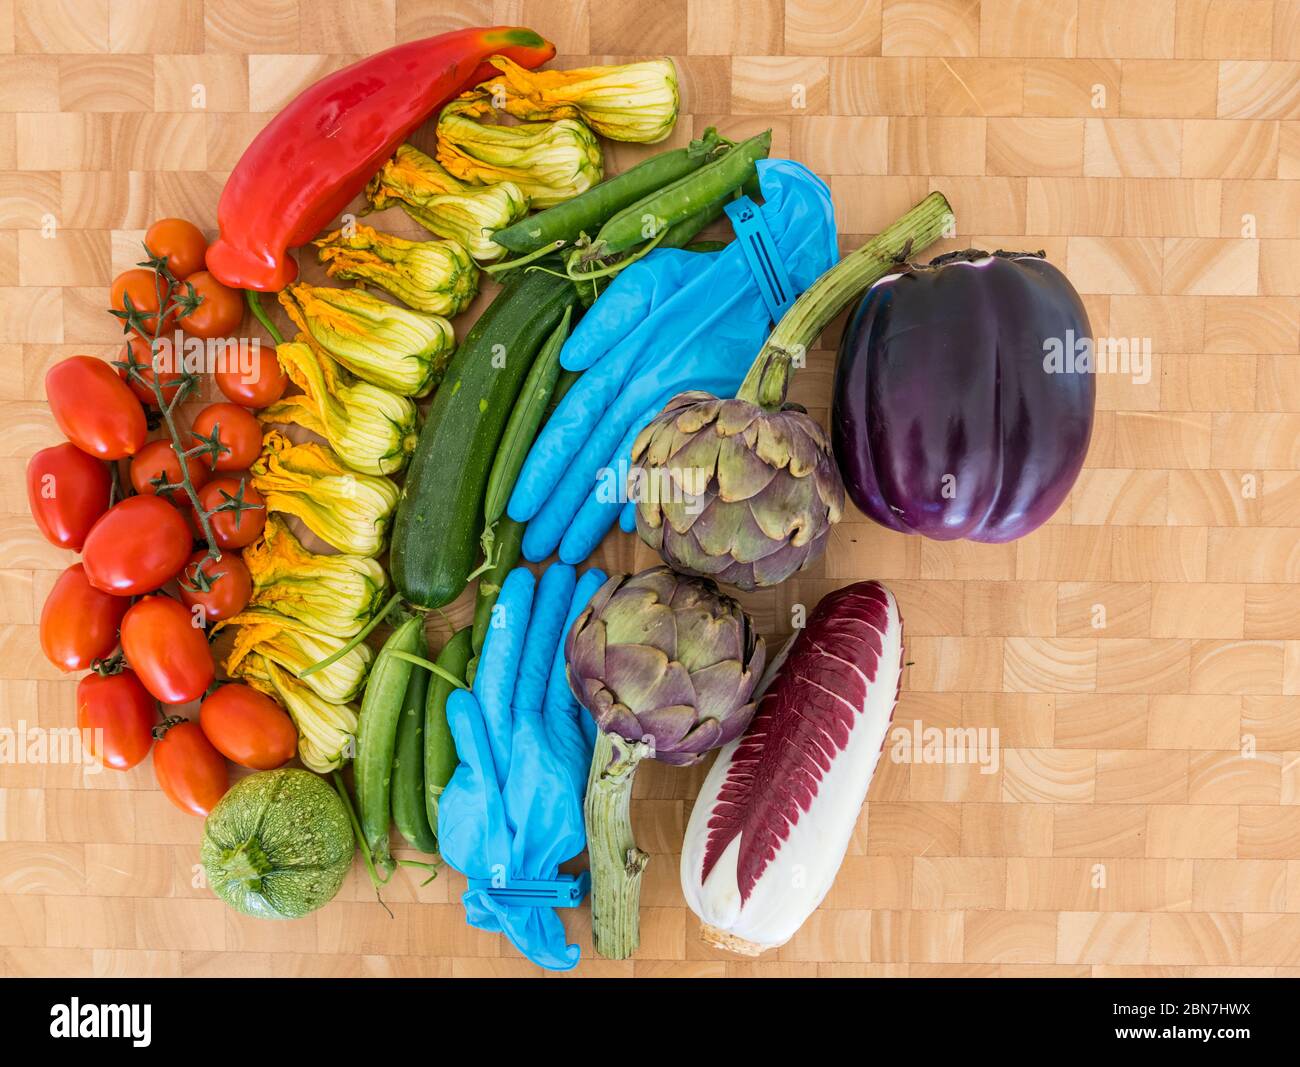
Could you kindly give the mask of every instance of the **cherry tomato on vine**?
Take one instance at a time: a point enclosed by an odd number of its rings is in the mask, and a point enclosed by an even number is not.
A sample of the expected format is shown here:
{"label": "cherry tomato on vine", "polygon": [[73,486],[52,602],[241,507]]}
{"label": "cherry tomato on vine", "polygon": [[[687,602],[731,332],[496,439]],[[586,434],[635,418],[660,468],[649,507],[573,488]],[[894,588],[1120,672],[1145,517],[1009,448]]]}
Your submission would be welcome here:
{"label": "cherry tomato on vine", "polygon": [[152,729],[159,721],[154,701],[132,670],[124,669],[119,673],[107,675],[89,674],[77,684],[77,724],[91,753],[106,766],[119,771],[128,770],[137,765],[147,756],[153,743]]}
{"label": "cherry tomato on vine", "polygon": [[178,574],[192,551],[192,538],[188,524],[180,511],[156,496],[142,495],[128,498],[111,507],[92,527],[85,541],[83,559],[87,578],[96,589],[121,596],[138,595],[153,591]]}
{"label": "cherry tomato on vine", "polygon": [[243,684],[226,684],[205,699],[200,709],[200,725],[207,738],[222,755],[239,765],[257,770],[267,770],[280,767],[295,755],[297,744],[297,731],[290,717],[276,701],[259,691]]}
{"label": "cherry tomato on vine", "polygon": [[92,526],[108,509],[111,487],[111,478],[108,466],[71,443],[64,443],[38,451],[28,463],[26,479],[29,506],[34,519],[43,536],[54,545],[80,552]]}
{"label": "cherry tomato on vine", "polygon": [[132,308],[136,311],[147,313],[141,325],[144,335],[150,337],[157,333],[167,332],[174,324],[174,312],[169,312],[163,319],[162,327],[158,326],[158,313],[161,300],[167,296],[168,285],[165,279],[152,270],[145,268],[132,268],[121,273],[112,282],[110,298],[110,308],[119,311],[126,311],[126,299],[129,295]]}
{"label": "cherry tomato on vine", "polygon": [[237,367],[221,366],[214,373],[214,380],[221,391],[231,402],[255,409],[265,407],[279,400],[288,386],[288,377],[275,354],[274,347],[259,344],[250,350],[253,356],[252,365],[246,370]]}
{"label": "cherry tomato on vine", "polygon": [[152,695],[165,704],[182,704],[200,698],[214,679],[215,667],[204,629],[195,626],[192,612],[178,601],[163,595],[152,595],[139,600],[127,612],[121,624],[121,644],[126,660]]}
{"label": "cherry tomato on vine", "polygon": [[207,816],[229,787],[229,770],[223,757],[207,738],[197,723],[183,719],[165,725],[165,732],[154,748],[153,764],[156,780],[165,794],[178,808],[191,814]]}
{"label": "cherry tomato on vine", "polygon": [[[179,325],[191,336],[203,338],[225,337],[234,332],[242,321],[244,306],[241,291],[227,287],[206,271],[199,271],[185,280],[194,287],[196,294],[202,297],[202,301],[194,311],[180,318]],[[182,285],[181,296],[189,291]]]}
{"label": "cherry tomato on vine", "polygon": [[251,578],[247,568],[237,552],[224,552],[217,558],[211,557],[205,548],[193,554],[182,571],[179,580],[179,594],[184,604],[192,610],[197,606],[203,608],[205,623],[227,620],[242,611],[250,599],[252,590]]}
{"label": "cherry tomato on vine", "polygon": [[213,513],[209,519],[217,546],[223,549],[241,548],[253,542],[261,535],[266,523],[265,499],[252,485],[247,475],[217,477],[209,482],[199,493],[200,505],[209,512],[240,497],[242,481],[242,510],[237,511],[233,508]]}
{"label": "cherry tomato on vine", "polygon": [[107,362],[84,355],[76,355],[63,360],[51,367],[45,377],[46,394],[54,417],[60,429],[72,443],[89,454],[103,460],[116,460],[132,455],[144,445],[148,430],[144,411],[139,401]]}
{"label": "cherry tomato on vine", "polygon": [[[157,407],[156,398],[151,384],[157,376],[153,363],[153,355],[149,341],[135,334],[124,347],[119,362],[142,365],[137,373],[145,378],[144,382],[129,374],[126,367],[117,367],[118,375],[129,387],[143,405]],[[169,403],[173,400],[183,380],[182,376],[166,371],[163,375],[162,381],[164,402]]]}
{"label": "cherry tomato on vine", "polygon": [[164,218],[153,223],[146,232],[144,244],[154,257],[166,257],[168,270],[178,279],[185,279],[203,268],[207,244],[207,240],[199,229],[187,220],[176,218]]}
{"label": "cherry tomato on vine", "polygon": [[214,461],[210,455],[198,456],[204,465],[221,472],[242,470],[251,466],[258,458],[262,445],[262,428],[256,417],[244,408],[232,403],[214,403],[202,409],[195,418],[188,447],[199,445],[201,438],[210,438],[215,428],[218,432],[218,439],[225,448]]}
{"label": "cherry tomato on vine", "polygon": [[59,576],[46,599],[40,616],[39,634],[42,650],[50,662],[65,672],[88,669],[95,661],[109,656],[117,646],[119,625],[131,603],[128,598],[102,592],[89,584],[81,562],[70,566]]}
{"label": "cherry tomato on vine", "polygon": [[[160,439],[148,443],[131,459],[130,472],[131,482],[137,493],[144,495],[157,495],[172,505],[186,507],[190,506],[190,500],[183,487],[157,493],[156,478],[163,477],[165,484],[181,486],[181,471],[180,462],[170,440]],[[201,456],[188,456],[185,461],[191,481],[197,491],[203,487],[210,477],[210,473]]]}

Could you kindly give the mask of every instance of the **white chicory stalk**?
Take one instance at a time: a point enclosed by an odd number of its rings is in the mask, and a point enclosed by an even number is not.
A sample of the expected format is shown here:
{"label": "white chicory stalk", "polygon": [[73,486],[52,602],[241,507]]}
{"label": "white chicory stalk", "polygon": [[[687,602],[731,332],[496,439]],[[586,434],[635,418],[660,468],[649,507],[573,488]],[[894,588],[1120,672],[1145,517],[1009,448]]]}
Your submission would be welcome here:
{"label": "white chicory stalk", "polygon": [[686,902],[703,921],[702,938],[718,947],[750,956],[786,943],[828,893],[848,847],[877,764],[898,696],[903,661],[903,626],[895,598],[882,584],[870,580],[836,590],[819,604],[781,658],[745,733],[722,748],[705,781],[689,820],[682,849],[681,879]]}

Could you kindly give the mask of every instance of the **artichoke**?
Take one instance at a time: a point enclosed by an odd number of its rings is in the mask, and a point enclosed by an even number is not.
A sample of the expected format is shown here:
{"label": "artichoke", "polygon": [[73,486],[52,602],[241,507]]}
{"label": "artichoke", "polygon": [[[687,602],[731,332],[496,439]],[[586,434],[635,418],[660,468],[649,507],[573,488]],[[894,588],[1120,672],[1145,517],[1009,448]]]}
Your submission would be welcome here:
{"label": "artichoke", "polygon": [[443,316],[456,316],[472,301],[478,290],[479,272],[470,254],[455,240],[412,241],[380,232],[365,224],[356,224],[350,235],[339,229],[313,242],[329,277],[372,284],[386,291],[415,310]]}
{"label": "artichoke", "polygon": [[482,121],[493,114],[491,99],[481,89],[466,94],[444,107],[437,125],[437,159],[451,174],[463,181],[487,184],[510,182],[524,192],[533,208],[546,208],[571,199],[600,181],[603,176],[603,155],[598,141],[589,128],[578,119],[503,125]]}
{"label": "artichoke", "polygon": [[674,63],[667,58],[620,65],[561,70],[528,70],[504,56],[493,56],[489,61],[502,75],[486,84],[504,109],[515,118],[528,121],[580,118],[599,135],[615,140],[653,144],[667,137],[675,125],[679,107],[678,79]]}
{"label": "artichoke", "polygon": [[297,620],[318,631],[348,637],[355,635],[382,609],[388,597],[388,581],[383,567],[374,559],[352,554],[321,555],[307,551],[279,516],[270,515],[262,539],[243,550],[243,557],[252,581],[251,607],[268,608]]}
{"label": "artichoke", "polygon": [[368,184],[365,191],[372,210],[382,210],[397,203],[414,220],[437,236],[459,242],[479,263],[490,263],[504,256],[507,250],[490,239],[493,232],[507,227],[528,213],[528,198],[515,184],[504,181],[485,187],[462,183],[426,154],[408,144],[402,144]]}
{"label": "artichoke", "polygon": [[745,729],[753,710],[752,694],[765,662],[765,645],[739,604],[706,579],[684,576],[660,565],[633,576],[615,575],[600,588],[572,626],[565,647],[569,682],[578,700],[592,714],[601,730],[648,746],[647,756],[674,765],[698,763],[707,752],[726,743]]}
{"label": "artichoke", "polygon": [[676,766],[697,763],[712,749],[725,744],[745,730],[755,709],[754,692],[764,668],[765,644],[738,603],[706,579],[680,575],[661,565],[633,576],[614,575],[600,588],[569,630],[565,650],[568,681],[577,699],[592,714],[600,728],[593,757],[585,807],[591,861],[593,934],[597,950],[609,959],[627,958],[639,941],[637,917],[641,876],[648,857],[635,847],[629,813],[633,776],[641,758],[653,758]]}
{"label": "artichoke", "polygon": [[355,470],[370,474],[388,474],[403,469],[417,442],[416,407],[410,399],[356,378],[322,351],[314,348],[300,335],[297,340],[277,346],[276,352],[279,363],[302,393],[287,396],[258,412],[258,419],[265,423],[293,423],[324,437],[342,461]]}
{"label": "artichoke", "polygon": [[265,499],[268,512],[280,512],[298,517],[314,534],[340,551],[372,557],[383,551],[385,537],[400,495],[397,486],[387,477],[355,472],[347,468],[328,447],[312,442],[294,444],[277,431],[268,431],[263,440],[263,453],[250,469],[252,484]]}
{"label": "artichoke", "polygon": [[405,397],[427,395],[439,381],[456,345],[452,324],[440,316],[402,308],[360,290],[313,286],[298,282],[282,291],[278,296],[290,319],[315,344],[359,378]]}
{"label": "artichoke", "polygon": [[[843,516],[845,489],[824,429],[798,407],[784,404],[786,365],[776,359],[770,371],[779,381],[762,374],[752,393],[725,400],[703,392],[680,393],[640,432],[631,449],[637,533],[667,564],[684,573],[710,577],[747,591],[777,584],[823,555],[831,526]],[[758,393],[771,389],[771,402],[763,403]]]}

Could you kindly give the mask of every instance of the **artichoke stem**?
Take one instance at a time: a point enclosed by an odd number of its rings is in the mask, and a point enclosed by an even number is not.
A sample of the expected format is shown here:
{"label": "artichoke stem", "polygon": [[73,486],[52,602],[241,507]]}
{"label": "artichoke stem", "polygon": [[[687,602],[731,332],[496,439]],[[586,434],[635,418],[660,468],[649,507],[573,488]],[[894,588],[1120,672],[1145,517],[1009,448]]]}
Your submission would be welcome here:
{"label": "artichoke stem", "polygon": [[767,405],[762,398],[760,382],[774,356],[783,356],[801,367],[804,354],[831,320],[876,281],[899,268],[942,236],[952,226],[954,217],[951,207],[941,192],[932,193],[872,239],[848,255],[824,273],[800,296],[775,327],[750,369],[738,395]]}
{"label": "artichoke stem", "polygon": [[639,946],[639,900],[642,875],[650,856],[636,847],[631,827],[630,806],[634,776],[640,761],[649,755],[649,746],[643,741],[630,742],[616,734],[598,731],[584,806],[592,882],[591,897],[593,939],[596,950],[607,959],[627,959]]}
{"label": "artichoke stem", "polygon": [[747,400],[758,405],[768,412],[779,410],[785,402],[793,360],[792,353],[776,348],[769,342],[751,366],[737,394],[738,399]]}

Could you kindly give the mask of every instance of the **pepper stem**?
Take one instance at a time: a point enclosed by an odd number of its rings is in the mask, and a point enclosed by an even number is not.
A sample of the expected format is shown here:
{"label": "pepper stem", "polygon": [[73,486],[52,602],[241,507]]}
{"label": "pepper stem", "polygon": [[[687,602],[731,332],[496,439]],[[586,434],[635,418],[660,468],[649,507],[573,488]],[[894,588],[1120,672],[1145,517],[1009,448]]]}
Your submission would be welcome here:
{"label": "pepper stem", "polygon": [[630,805],[634,775],[640,761],[651,753],[649,745],[642,741],[630,742],[616,734],[599,730],[591,766],[584,809],[592,883],[591,897],[593,940],[597,952],[609,959],[627,959],[639,946],[639,904],[641,879],[650,856],[635,846],[630,819]]}
{"label": "pepper stem", "polygon": [[[936,190],[881,232],[824,273],[803,293],[775,327],[750,368],[737,396],[767,407],[779,378],[788,377],[790,365],[802,365],[803,356],[832,318],[870,286],[940,238],[951,227],[954,215],[946,198]],[[783,370],[778,364],[782,359],[786,364]]]}

